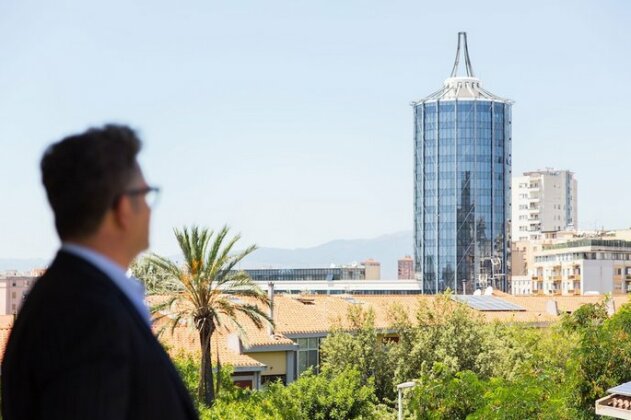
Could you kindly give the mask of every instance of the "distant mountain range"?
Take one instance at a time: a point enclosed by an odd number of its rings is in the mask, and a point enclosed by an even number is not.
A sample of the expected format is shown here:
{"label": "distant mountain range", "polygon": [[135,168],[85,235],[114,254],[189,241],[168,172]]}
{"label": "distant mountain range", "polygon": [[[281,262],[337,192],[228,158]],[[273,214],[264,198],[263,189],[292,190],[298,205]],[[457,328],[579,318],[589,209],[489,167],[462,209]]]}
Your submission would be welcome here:
{"label": "distant mountain range", "polygon": [[[314,247],[289,249],[262,247],[244,259],[239,268],[243,269],[260,268],[305,268],[309,267],[318,268],[328,267],[332,264],[339,265],[349,265],[355,262],[360,263],[369,258],[379,261],[381,265],[381,279],[397,279],[397,260],[406,255],[413,255],[413,236],[411,231],[405,231],[380,236],[372,239],[340,240],[331,241]],[[20,272],[25,272],[35,268],[47,267],[49,261],[42,259],[6,259],[0,259],[0,272],[8,270],[16,270]],[[182,258],[174,257],[175,261]]]}
{"label": "distant mountain range", "polygon": [[380,236],[372,239],[340,240],[335,240],[313,247],[292,249],[270,248],[262,247],[244,259],[240,267],[244,269],[257,268],[278,268],[282,267],[295,268],[318,267],[328,267],[332,264],[345,265],[355,262],[359,263],[369,258],[379,261],[381,265],[381,279],[397,279],[397,260],[406,255],[413,255],[413,235],[411,231],[405,231]]}

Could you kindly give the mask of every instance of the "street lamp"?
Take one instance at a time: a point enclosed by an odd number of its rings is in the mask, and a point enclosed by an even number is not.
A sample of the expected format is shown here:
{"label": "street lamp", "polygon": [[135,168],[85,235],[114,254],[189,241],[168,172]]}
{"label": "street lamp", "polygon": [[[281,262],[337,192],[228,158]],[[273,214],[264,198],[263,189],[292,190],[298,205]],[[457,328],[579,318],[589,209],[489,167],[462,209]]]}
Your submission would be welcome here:
{"label": "street lamp", "polygon": [[414,382],[405,382],[397,385],[398,393],[398,420],[402,420],[403,418],[402,394],[402,391],[405,389],[414,387],[417,384]]}

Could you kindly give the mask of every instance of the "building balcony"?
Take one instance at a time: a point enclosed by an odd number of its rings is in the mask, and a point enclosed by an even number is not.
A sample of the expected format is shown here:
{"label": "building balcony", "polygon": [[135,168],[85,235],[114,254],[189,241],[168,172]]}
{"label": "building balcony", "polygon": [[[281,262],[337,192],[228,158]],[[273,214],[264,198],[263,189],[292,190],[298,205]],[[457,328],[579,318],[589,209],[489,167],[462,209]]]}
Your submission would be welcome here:
{"label": "building balcony", "polygon": [[581,280],[581,275],[579,274],[572,274],[568,276],[568,279],[573,280]]}
{"label": "building balcony", "polygon": [[532,280],[536,281],[540,280],[540,277],[536,275],[534,275],[530,278],[532,278]]}
{"label": "building balcony", "polygon": [[625,276],[626,280],[631,280],[631,274],[626,274]]}
{"label": "building balcony", "polygon": [[562,281],[562,276],[558,275],[554,275],[550,277],[552,283],[557,283]]}

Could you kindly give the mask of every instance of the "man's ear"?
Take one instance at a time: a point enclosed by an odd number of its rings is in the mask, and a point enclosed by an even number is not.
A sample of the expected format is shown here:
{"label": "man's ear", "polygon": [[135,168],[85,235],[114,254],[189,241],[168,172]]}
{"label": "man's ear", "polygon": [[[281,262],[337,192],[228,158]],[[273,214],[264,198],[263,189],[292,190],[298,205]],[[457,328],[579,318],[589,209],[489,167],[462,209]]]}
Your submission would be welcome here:
{"label": "man's ear", "polygon": [[112,209],[113,216],[113,220],[116,226],[124,230],[128,229],[130,222],[130,217],[133,210],[131,201],[129,196],[122,195],[117,201],[115,205]]}

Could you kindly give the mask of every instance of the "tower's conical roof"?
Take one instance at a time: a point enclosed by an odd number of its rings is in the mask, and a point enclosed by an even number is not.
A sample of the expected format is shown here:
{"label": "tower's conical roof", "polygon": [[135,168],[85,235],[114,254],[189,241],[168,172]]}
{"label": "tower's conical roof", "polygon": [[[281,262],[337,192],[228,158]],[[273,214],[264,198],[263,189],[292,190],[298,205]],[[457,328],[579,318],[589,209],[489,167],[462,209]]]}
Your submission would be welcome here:
{"label": "tower's conical roof", "polygon": [[[479,78],[475,78],[469,56],[466,32],[458,32],[458,44],[455,62],[450,77],[446,79],[441,89],[420,100],[412,103],[412,105],[429,101],[442,100],[488,100],[509,103],[513,103],[512,100],[497,96],[482,88]],[[461,51],[464,57],[466,76],[458,76]]]}

